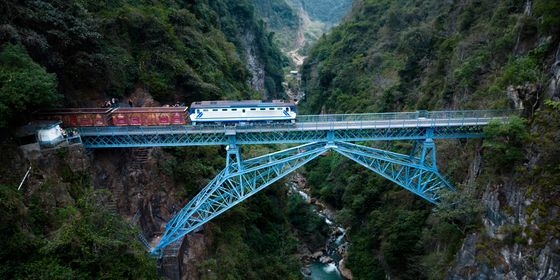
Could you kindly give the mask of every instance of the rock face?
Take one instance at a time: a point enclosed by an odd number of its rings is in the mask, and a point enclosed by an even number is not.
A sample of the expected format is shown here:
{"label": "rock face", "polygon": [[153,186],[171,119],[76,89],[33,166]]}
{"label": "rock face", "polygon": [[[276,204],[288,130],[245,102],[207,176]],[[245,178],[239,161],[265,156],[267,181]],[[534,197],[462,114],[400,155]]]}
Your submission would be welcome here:
{"label": "rock face", "polygon": [[249,70],[252,75],[250,82],[251,86],[256,90],[264,94],[265,99],[268,97],[266,93],[265,84],[265,69],[263,64],[259,58],[261,57],[258,52],[257,45],[255,41],[255,35],[251,31],[247,31],[242,36],[244,43],[246,63]]}
{"label": "rock face", "polygon": [[[447,279],[560,279],[560,240],[556,237],[552,237],[542,246],[531,246],[533,242],[531,238],[526,235],[524,230],[515,234],[504,232],[513,226],[523,228],[529,227],[538,230],[538,222],[527,214],[527,207],[531,205],[531,200],[522,193],[522,189],[514,185],[500,187],[490,187],[484,193],[484,202],[488,210],[483,219],[484,231],[470,234],[466,238],[456,258],[456,263],[449,271]],[[512,238],[527,239],[527,244],[522,243],[508,244],[506,238]],[[556,209],[552,219],[558,219],[558,209]],[[512,213],[504,213],[503,208],[512,209]]]}
{"label": "rock face", "polygon": [[[513,184],[509,185],[490,187],[485,191],[483,198],[487,211],[483,218],[484,230],[480,232],[469,234],[465,240],[457,256],[455,266],[450,269],[447,279],[560,279],[560,240],[552,235],[543,246],[535,245],[531,237],[526,234],[524,230],[519,230],[512,233],[507,229],[516,228],[524,229],[528,228],[532,231],[539,231],[539,219],[532,219],[534,215],[528,214],[527,208],[531,206],[534,200],[524,194],[525,190]],[[559,219],[558,209],[550,209],[552,215],[544,219]],[[526,240],[526,244],[522,242],[508,242],[508,239]],[[510,213],[505,211],[502,209],[511,209]]]}
{"label": "rock face", "polygon": [[346,267],[344,259],[342,259],[339,261],[339,265],[338,268],[342,276],[347,279],[353,279],[353,276],[351,270]]}
{"label": "rock face", "polygon": [[[67,147],[40,151],[32,156],[33,167],[31,175],[22,190],[26,192],[33,192],[35,187],[40,187],[47,179],[54,184],[48,197],[44,197],[45,202],[56,204],[74,199],[68,192],[68,183],[63,182],[64,174],[70,172],[87,174],[94,188],[109,190],[112,195],[108,195],[103,203],[109,211],[114,211],[129,219],[132,224],[139,226],[148,241],[153,240],[151,246],[154,246],[158,236],[163,232],[163,227],[174,211],[183,205],[183,201],[175,194],[180,193],[173,181],[170,177],[162,172],[158,166],[165,160],[166,156],[161,149],[156,148],[142,149],[113,149],[88,151],[80,145],[72,145]],[[188,235],[185,242],[176,245],[179,249],[177,255],[160,260],[160,268],[166,268],[160,273],[168,279],[200,279],[197,270],[197,264],[203,261],[206,255],[206,249],[211,242],[211,237],[207,230],[200,233],[193,233]],[[21,155],[14,154],[19,157],[11,160],[16,170],[27,170],[27,161]]]}
{"label": "rock face", "polygon": [[[43,150],[32,156],[36,160],[32,160],[33,164],[33,168],[27,181],[23,186],[23,190],[28,193],[34,192],[34,188],[40,188],[44,182],[49,181],[54,184],[50,184],[54,187],[51,198],[45,198],[45,201],[55,203],[73,199],[68,192],[68,184],[63,181],[64,173],[73,172],[80,172],[87,173],[91,168],[91,162],[86,153],[84,148],[80,145],[71,145],[61,149]],[[22,158],[17,158],[12,164],[21,165],[17,162],[27,162]],[[26,170],[18,166],[17,169]],[[20,166],[26,166],[26,164]]]}
{"label": "rock face", "polygon": [[[560,219],[557,188],[546,189],[546,170],[551,162],[557,162],[558,158],[549,155],[555,151],[551,144],[542,144],[548,141],[557,142],[558,135],[547,126],[558,115],[551,115],[541,123],[533,119],[531,134],[540,136],[536,142],[527,145],[525,163],[513,171],[502,184],[488,184],[483,191],[482,200],[486,211],[482,218],[483,230],[469,234],[465,239],[456,257],[454,266],[449,269],[447,279],[560,279],[560,236],[557,223]],[[522,86],[508,87],[508,95],[517,109],[523,109],[531,116],[537,107],[543,100],[539,100],[539,93],[544,92],[544,98],[560,99],[560,44],[551,58],[549,83],[543,92],[535,85],[527,84]],[[531,179],[521,180],[523,176]],[[472,183],[474,177],[467,180]],[[528,176],[524,172],[532,175]]]}
{"label": "rock face", "polygon": [[143,149],[124,149],[98,150],[94,151],[92,164],[95,175],[93,183],[96,188],[106,188],[111,191],[116,202],[117,210],[121,215],[130,217],[139,212],[138,222],[148,240],[155,235],[161,233],[163,224],[170,218],[172,212],[181,206],[179,198],[175,196],[176,188],[171,178],[161,172],[157,166],[158,158],[163,158],[164,154],[157,148]]}
{"label": "rock face", "polygon": [[[92,164],[95,175],[94,185],[98,188],[108,188],[112,192],[115,199],[117,211],[122,215],[133,218],[133,222],[137,224],[148,241],[152,240],[151,246],[154,246],[163,232],[163,227],[175,211],[179,210],[184,203],[176,194],[181,192],[169,176],[163,173],[158,166],[167,158],[160,148],[132,148],[134,149],[102,150],[94,151]],[[179,243],[169,245],[177,247],[170,253],[164,253],[165,257],[159,262],[160,273],[168,279],[199,279],[196,264],[202,262],[206,253],[209,238],[204,236],[206,232],[189,234],[185,239],[180,239]]]}
{"label": "rock face", "polygon": [[181,279],[187,280],[194,280],[201,279],[201,275],[199,273],[197,269],[197,265],[203,262],[207,256],[207,252],[206,248],[212,243],[212,237],[209,231],[206,231],[202,233],[192,233],[187,236],[187,251],[183,258],[183,266],[185,269],[184,273]]}
{"label": "rock face", "polygon": [[[560,236],[557,229],[558,221],[560,217],[560,206],[554,201],[558,201],[558,193],[543,191],[533,188],[547,188],[542,182],[541,171],[536,169],[547,164],[544,160],[551,160],[542,148],[528,148],[526,163],[507,177],[502,184],[489,184],[483,189],[482,198],[483,205],[486,210],[482,217],[482,229],[467,235],[457,255],[453,266],[449,270],[446,279],[560,279]],[[524,180],[523,170],[537,170],[533,178]],[[534,127],[533,133],[542,135],[546,127]],[[475,159],[475,163],[481,160]],[[473,174],[479,174],[474,170]]]}
{"label": "rock face", "polygon": [[560,97],[560,44],[559,44],[556,50],[553,63],[552,64],[550,72],[551,76],[551,77],[546,93],[547,97],[559,99]]}

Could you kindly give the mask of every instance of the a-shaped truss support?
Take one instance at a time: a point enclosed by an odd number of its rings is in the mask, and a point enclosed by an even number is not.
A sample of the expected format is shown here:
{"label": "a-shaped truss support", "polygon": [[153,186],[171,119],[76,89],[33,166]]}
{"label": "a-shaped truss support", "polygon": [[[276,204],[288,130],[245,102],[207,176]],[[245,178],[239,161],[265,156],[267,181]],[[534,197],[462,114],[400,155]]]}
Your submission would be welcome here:
{"label": "a-shaped truss support", "polygon": [[167,223],[165,232],[160,241],[152,250],[152,254],[159,254],[162,249],[227,210],[290,173],[328,150],[334,150],[342,154],[410,191],[437,205],[439,197],[439,191],[445,188],[453,189],[451,185],[441,176],[437,169],[435,145],[431,139],[423,140],[416,143],[412,153],[408,155],[401,154],[345,142],[333,141],[331,136],[328,141],[311,143],[246,160],[242,160],[239,149],[235,142],[235,136],[230,136],[230,143],[227,148],[227,162],[225,168],[181,210]]}

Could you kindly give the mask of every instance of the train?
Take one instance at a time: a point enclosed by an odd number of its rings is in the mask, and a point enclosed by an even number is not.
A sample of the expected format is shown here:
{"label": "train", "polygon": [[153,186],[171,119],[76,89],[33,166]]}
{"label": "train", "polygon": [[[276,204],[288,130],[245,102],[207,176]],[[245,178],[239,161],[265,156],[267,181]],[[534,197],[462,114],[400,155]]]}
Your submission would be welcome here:
{"label": "train", "polygon": [[244,101],[202,101],[192,103],[189,112],[190,119],[193,125],[208,123],[255,123],[264,122],[269,123],[276,122],[295,123],[297,111],[296,104],[292,102],[281,100],[248,100]]}
{"label": "train", "polygon": [[294,124],[296,120],[297,108],[294,102],[282,100],[243,100],[241,101],[201,101],[193,102],[190,107],[129,107],[107,108],[64,108],[40,110],[33,113],[33,119],[38,120],[60,120],[64,127],[107,126],[143,126],[190,125],[199,126],[220,124],[229,125],[250,125],[260,123],[281,123]]}

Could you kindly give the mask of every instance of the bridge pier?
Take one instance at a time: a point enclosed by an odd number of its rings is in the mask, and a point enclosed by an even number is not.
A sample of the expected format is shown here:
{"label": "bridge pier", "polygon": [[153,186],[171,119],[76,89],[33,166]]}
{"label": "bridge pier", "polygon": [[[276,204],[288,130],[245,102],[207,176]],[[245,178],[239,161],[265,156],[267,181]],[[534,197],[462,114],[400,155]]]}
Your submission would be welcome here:
{"label": "bridge pier", "polygon": [[176,280],[180,280],[185,273],[186,268],[183,264],[184,255],[187,248],[188,241],[185,235],[183,237],[170,244],[162,250],[157,262],[158,274],[165,277],[167,279]]}
{"label": "bridge pier", "polygon": [[313,142],[246,160],[242,160],[241,154],[234,135],[229,136],[225,168],[182,209],[167,223],[165,232],[161,240],[152,250],[152,254],[160,254],[162,249],[227,210],[246,199],[327,151],[333,150],[347,157],[402,187],[435,204],[439,202],[440,194],[444,189],[453,190],[452,186],[442,176],[437,169],[435,144],[431,138],[423,139],[416,142],[412,152],[408,155],[336,140],[333,133],[327,133],[326,141]]}
{"label": "bridge pier", "polygon": [[241,153],[240,149],[237,143],[235,135],[231,135],[229,136],[228,137],[228,143],[229,143],[226,147],[227,154],[226,161],[226,167],[225,171],[229,174],[229,173],[233,173],[237,171],[241,171],[243,169]]}

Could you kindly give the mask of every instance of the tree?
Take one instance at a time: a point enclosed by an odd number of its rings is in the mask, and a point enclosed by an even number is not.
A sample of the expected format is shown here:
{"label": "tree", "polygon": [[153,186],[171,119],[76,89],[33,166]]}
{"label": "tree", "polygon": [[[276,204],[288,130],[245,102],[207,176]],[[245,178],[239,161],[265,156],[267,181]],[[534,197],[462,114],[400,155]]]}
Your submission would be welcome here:
{"label": "tree", "polygon": [[523,159],[524,157],[523,147],[529,139],[529,134],[526,129],[524,120],[518,117],[511,117],[506,123],[492,122],[484,129],[485,139],[483,147],[490,166],[495,168],[498,170],[508,170],[516,163]]}
{"label": "tree", "polygon": [[0,127],[4,127],[18,114],[32,110],[36,108],[56,105],[60,101],[62,96],[56,92],[57,80],[54,74],[47,73],[45,69],[33,61],[25,49],[20,45],[6,44],[0,52]]}

